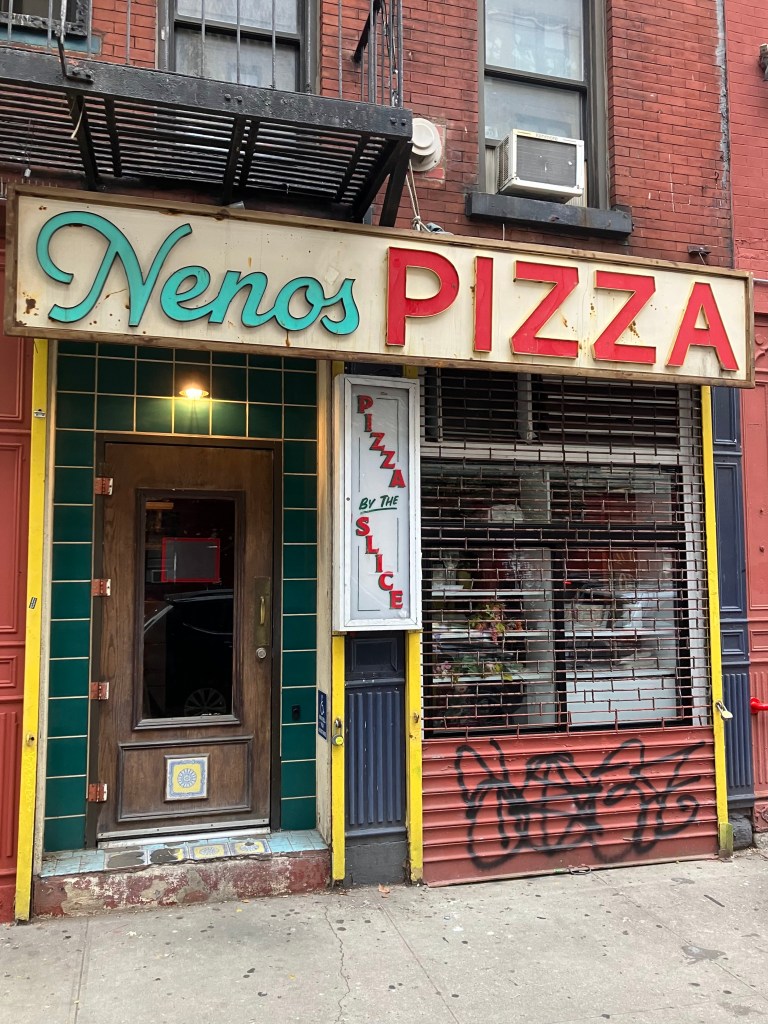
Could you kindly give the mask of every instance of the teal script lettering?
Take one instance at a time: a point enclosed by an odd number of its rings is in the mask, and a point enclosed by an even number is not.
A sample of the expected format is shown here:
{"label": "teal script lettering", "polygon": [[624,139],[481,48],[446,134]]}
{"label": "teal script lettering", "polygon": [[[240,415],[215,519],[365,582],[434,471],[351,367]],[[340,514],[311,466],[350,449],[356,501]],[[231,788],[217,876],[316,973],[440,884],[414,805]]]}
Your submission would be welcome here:
{"label": "teal script lettering", "polygon": [[193,232],[190,223],[182,224],[168,234],[157,250],[146,273],[127,236],[104,216],[84,211],[57,214],[45,224],[38,235],[36,250],[39,265],[47,276],[58,283],[70,285],[75,275],[54,263],[50,250],[52,239],[59,230],[70,227],[90,228],[106,241],[106,249],[86,295],[72,306],[53,305],[48,314],[49,319],[64,324],[76,324],[90,314],[100,299],[112,269],[117,265],[122,269],[128,288],[128,322],[130,327],[139,327],[151,298],[157,289],[161,311],[168,319],[179,324],[205,320],[212,324],[223,324],[234,299],[242,292],[242,307],[238,318],[245,328],[256,328],[273,319],[287,331],[302,331],[317,322],[328,332],[339,336],[351,334],[359,327],[359,313],[353,294],[354,279],[346,278],[334,295],[327,297],[320,282],[312,277],[297,277],[280,286],[272,308],[260,309],[269,286],[268,276],[261,272],[242,274],[235,270],[227,270],[215,295],[197,305],[191,304],[204,297],[211,286],[211,274],[204,266],[190,265],[171,271],[159,285],[165,263],[175,246]]}

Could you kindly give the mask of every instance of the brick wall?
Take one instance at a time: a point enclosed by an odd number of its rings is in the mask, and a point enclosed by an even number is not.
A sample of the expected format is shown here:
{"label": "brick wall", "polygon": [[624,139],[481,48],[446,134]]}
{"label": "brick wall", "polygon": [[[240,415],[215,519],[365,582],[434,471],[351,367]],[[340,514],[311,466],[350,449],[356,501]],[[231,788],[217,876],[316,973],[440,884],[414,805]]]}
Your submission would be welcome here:
{"label": "brick wall", "polygon": [[156,66],[157,40],[157,0],[131,0],[130,4],[117,4],[112,0],[93,0],[92,24],[94,37],[100,41],[99,54],[103,59],[113,62],[151,68]]}
{"label": "brick wall", "polygon": [[[697,0],[671,0],[664,4],[615,0],[607,4],[608,142],[612,203],[630,206],[635,227],[626,243],[589,238],[586,248],[689,262],[688,245],[703,245],[711,250],[710,265],[731,265],[730,209],[721,112],[720,38],[714,4],[703,5]],[[446,149],[444,169],[434,177],[416,176],[422,217],[456,233],[585,247],[583,240],[495,224],[471,222],[464,216],[465,194],[478,186],[479,21],[477,0],[404,0],[404,89],[406,106],[444,126]],[[339,66],[339,0],[319,0],[320,34],[317,83],[323,95],[338,96],[340,68],[342,96],[352,100],[360,97],[360,67],[351,60],[369,9],[368,0],[348,0],[342,5],[341,62]],[[126,11],[107,0],[95,0],[93,22],[102,58],[150,67],[156,62],[157,35],[156,0],[132,0],[129,49],[126,45]],[[757,131],[766,91],[756,67],[757,37],[752,31],[756,14],[749,0],[732,0],[729,16],[731,82],[743,90],[743,116]],[[764,215],[768,212],[768,196],[762,194],[760,161],[752,160],[751,141],[733,140],[734,195],[759,203]],[[759,235],[746,215],[736,232],[743,258],[751,268],[760,264]],[[410,226],[412,210],[406,193],[400,211],[400,226]],[[734,63],[731,53],[737,47],[746,54]]]}
{"label": "brick wall", "polygon": [[[759,43],[768,41],[768,7],[747,0],[726,0],[727,59],[729,92],[729,126],[731,138],[731,177],[735,265],[752,271],[758,278],[768,278],[768,191],[765,184],[765,163],[768,156],[768,85],[758,64]],[[742,396],[748,599],[748,623],[750,662],[750,693],[763,701],[768,701],[768,563],[765,539],[766,477],[768,459],[768,286],[755,282],[757,389]],[[753,718],[753,744],[756,803],[754,819],[757,829],[768,830],[768,714]]]}
{"label": "brick wall", "polygon": [[[768,151],[768,85],[758,64],[759,44],[768,41],[768,7],[749,0],[726,0],[727,49],[729,92],[729,116],[731,136],[731,179],[733,202],[734,241],[738,266],[754,271],[757,277],[768,278],[768,253],[765,248],[768,232],[768,191],[765,180]],[[762,300],[764,311],[768,313],[768,302]]]}
{"label": "brick wall", "polygon": [[[630,205],[636,229],[626,244],[589,239],[588,248],[689,262],[688,244],[704,245],[711,250],[710,265],[730,265],[729,203],[723,156],[720,107],[721,75],[718,58],[719,37],[714,5],[688,0],[670,0],[665,4],[616,0],[608,5],[608,132],[612,182],[611,203]],[[469,222],[464,215],[465,194],[478,186],[478,8],[475,0],[405,0],[405,101],[415,114],[446,125],[445,181],[416,177],[422,216],[455,233],[502,237],[502,225]],[[336,95],[338,78],[336,2],[323,3],[325,26],[321,78],[323,91]],[[355,11],[344,13],[342,66],[349,72],[364,3],[358,1]],[[507,227],[503,237],[568,245],[585,245],[575,239]],[[401,207],[401,225],[410,224],[411,210],[406,196]]]}

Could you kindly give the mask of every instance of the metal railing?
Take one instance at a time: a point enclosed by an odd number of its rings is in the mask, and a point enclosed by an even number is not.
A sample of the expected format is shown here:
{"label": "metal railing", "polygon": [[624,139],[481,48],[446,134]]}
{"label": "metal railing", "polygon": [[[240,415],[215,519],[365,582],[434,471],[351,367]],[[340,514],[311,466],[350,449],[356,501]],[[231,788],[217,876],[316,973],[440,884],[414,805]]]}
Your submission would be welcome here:
{"label": "metal railing", "polygon": [[[360,98],[370,102],[403,107],[403,21],[401,0],[370,0],[368,16],[352,59],[360,67]],[[341,96],[341,50],[339,46],[339,95]],[[341,12],[342,0],[338,0]]]}
{"label": "metal railing", "polygon": [[[242,85],[257,85],[282,91],[319,92],[340,98],[403,107],[403,23],[402,0],[337,0],[335,17],[329,13],[324,27],[325,59],[321,68],[312,12],[313,0],[269,0],[256,6],[241,0],[158,0],[154,5],[141,0],[46,0],[30,0],[0,0],[0,43],[69,52],[87,58],[121,64],[154,67]],[[156,26],[150,42],[147,15],[156,16]],[[326,46],[336,40],[335,60],[331,64]]]}

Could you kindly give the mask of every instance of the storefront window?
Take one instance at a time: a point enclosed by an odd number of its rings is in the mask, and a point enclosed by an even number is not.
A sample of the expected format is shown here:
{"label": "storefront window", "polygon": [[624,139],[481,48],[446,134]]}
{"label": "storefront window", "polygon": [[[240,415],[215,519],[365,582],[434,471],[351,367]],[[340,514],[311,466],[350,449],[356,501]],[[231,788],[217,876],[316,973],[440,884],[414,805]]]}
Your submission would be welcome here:
{"label": "storefront window", "polygon": [[[699,623],[704,602],[686,538],[698,515],[698,498],[679,459],[668,450],[657,466],[642,451],[654,437],[646,394],[639,391],[626,403],[589,402],[592,430],[602,422],[627,423],[632,430],[612,446],[608,430],[597,442],[584,431],[580,454],[562,440],[560,450],[525,429],[524,404],[531,406],[528,422],[543,422],[534,390],[507,378],[507,403],[514,415],[493,417],[479,395],[462,407],[455,399],[456,382],[449,375],[446,403],[434,380],[426,380],[424,457],[422,463],[422,528],[425,632],[424,637],[425,721],[428,735],[475,734],[545,727],[563,729],[690,721],[696,672],[691,651],[692,622]],[[583,382],[561,385],[582,418],[584,402],[575,401]],[[441,444],[429,445],[430,427],[443,407]],[[661,412],[660,435],[669,441],[674,417]],[[496,429],[497,442],[476,443],[479,432]],[[633,449],[621,442],[634,431],[646,443]],[[450,412],[468,421],[462,443],[460,422],[452,423]],[[565,415],[563,437],[576,431]],[[473,375],[467,374],[466,391],[472,395]],[[487,383],[490,391],[500,388],[498,379]]]}

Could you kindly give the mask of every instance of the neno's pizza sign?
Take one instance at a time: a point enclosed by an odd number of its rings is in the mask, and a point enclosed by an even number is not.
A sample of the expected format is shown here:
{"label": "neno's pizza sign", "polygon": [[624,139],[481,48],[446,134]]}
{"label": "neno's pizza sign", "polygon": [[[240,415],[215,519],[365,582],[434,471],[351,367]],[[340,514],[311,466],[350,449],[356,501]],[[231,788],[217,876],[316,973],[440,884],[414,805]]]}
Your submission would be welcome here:
{"label": "neno's pizza sign", "polygon": [[270,352],[291,352],[313,356],[511,369],[592,376],[746,384],[753,380],[752,299],[750,275],[737,272],[463,238],[441,238],[328,222],[297,220],[193,206],[159,208],[146,202],[57,191],[21,190],[14,199],[9,238],[13,249],[5,327],[12,334],[168,343],[196,347],[251,345]]}

